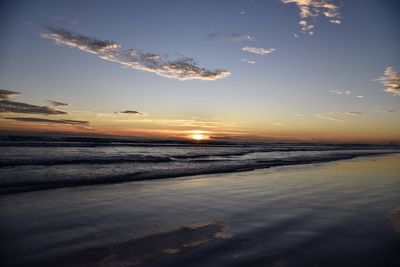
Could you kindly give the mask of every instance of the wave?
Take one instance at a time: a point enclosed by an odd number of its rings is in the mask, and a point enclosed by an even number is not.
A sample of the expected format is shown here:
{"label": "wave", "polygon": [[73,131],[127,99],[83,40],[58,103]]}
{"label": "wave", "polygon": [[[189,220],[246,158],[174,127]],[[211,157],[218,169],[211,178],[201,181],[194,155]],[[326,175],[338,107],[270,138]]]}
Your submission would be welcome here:
{"label": "wave", "polygon": [[94,156],[85,158],[64,158],[50,159],[46,158],[42,159],[0,159],[0,167],[4,167],[38,165],[43,165],[47,166],[56,165],[82,164],[109,164],[135,162],[146,162],[153,163],[164,162],[168,162],[174,160],[169,157],[157,156],[144,156],[137,155],[133,156],[120,156],[102,157],[98,157]]}
{"label": "wave", "polygon": [[350,153],[342,152],[320,155],[301,155],[292,157],[277,159],[258,159],[246,160],[226,161],[222,160],[218,161],[212,161],[202,164],[185,165],[184,167],[167,166],[157,169],[157,167],[151,168],[146,168],[139,171],[117,174],[112,174],[93,176],[76,176],[66,179],[60,178],[42,179],[36,180],[29,178],[22,180],[14,181],[12,178],[8,179],[0,180],[0,194],[7,194],[11,193],[32,191],[55,188],[81,186],[88,185],[109,184],[136,181],[179,177],[199,175],[247,171],[264,168],[304,164],[309,164],[326,162],[338,160],[351,159],[360,156],[369,156],[396,153],[400,151],[386,150],[378,151],[359,151]]}
{"label": "wave", "polygon": [[[83,164],[104,164],[127,163],[156,163],[178,161],[193,161],[191,162],[207,161],[230,160],[236,157],[250,156],[259,153],[289,153],[294,152],[299,153],[303,152],[308,153],[347,151],[368,151],[385,148],[378,146],[370,146],[336,145],[332,146],[328,145],[290,145],[277,145],[266,147],[246,147],[240,147],[234,146],[222,147],[221,151],[208,146],[202,146],[203,151],[198,149],[200,147],[189,146],[187,150],[177,151],[167,151],[165,146],[155,145],[151,147],[160,148],[165,155],[160,155],[148,148],[149,155],[138,154],[134,154],[127,152],[119,152],[118,154],[110,152],[106,153],[98,148],[92,148],[95,150],[86,150],[81,153],[69,154],[67,150],[64,151],[58,150],[58,153],[51,153],[47,150],[39,151],[32,151],[32,149],[37,149],[28,146],[31,151],[26,150],[21,150],[15,155],[5,152],[4,157],[0,157],[0,168],[6,167],[39,165],[47,166],[60,165]],[[40,147],[46,149],[49,147]],[[267,158],[271,155],[265,155]],[[7,147],[11,149],[14,147]]]}

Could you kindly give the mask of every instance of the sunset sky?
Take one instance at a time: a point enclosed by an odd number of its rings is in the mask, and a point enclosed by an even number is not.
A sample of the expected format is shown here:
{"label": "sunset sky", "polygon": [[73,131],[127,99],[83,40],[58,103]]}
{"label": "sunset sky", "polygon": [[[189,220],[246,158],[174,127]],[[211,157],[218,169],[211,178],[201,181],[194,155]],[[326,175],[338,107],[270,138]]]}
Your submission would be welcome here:
{"label": "sunset sky", "polygon": [[325,0],[284,0],[198,1],[190,0],[172,1],[164,0],[106,1],[1,1],[0,9],[0,132],[52,132],[156,137],[235,138],[275,140],[334,141],[400,141],[400,21],[398,14],[400,3],[396,0]]}

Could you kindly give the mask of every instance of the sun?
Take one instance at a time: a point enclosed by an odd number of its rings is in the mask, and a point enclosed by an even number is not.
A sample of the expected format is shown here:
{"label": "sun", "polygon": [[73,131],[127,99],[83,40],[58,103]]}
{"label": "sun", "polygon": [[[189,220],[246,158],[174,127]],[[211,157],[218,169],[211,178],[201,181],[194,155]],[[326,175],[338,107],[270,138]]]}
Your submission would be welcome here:
{"label": "sun", "polygon": [[194,134],[190,137],[192,137],[192,139],[196,140],[200,141],[198,140],[203,140],[207,138],[202,134]]}
{"label": "sun", "polygon": [[205,131],[197,130],[193,130],[195,131],[191,131],[191,134],[187,136],[191,139],[198,141],[206,140],[210,139],[210,136],[206,134],[208,133]]}

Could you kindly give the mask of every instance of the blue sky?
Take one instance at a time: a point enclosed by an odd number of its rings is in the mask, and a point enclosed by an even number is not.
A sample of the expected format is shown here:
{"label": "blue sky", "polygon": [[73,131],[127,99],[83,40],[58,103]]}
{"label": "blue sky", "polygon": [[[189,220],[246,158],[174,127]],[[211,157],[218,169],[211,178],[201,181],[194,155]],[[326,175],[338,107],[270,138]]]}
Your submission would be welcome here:
{"label": "blue sky", "polygon": [[[64,118],[89,121],[91,126],[83,131],[103,132],[109,127],[132,134],[134,130],[189,131],[190,126],[178,124],[178,120],[193,121],[192,130],[206,130],[215,135],[235,132],[257,136],[291,138],[311,136],[315,139],[346,139],[398,139],[400,135],[399,121],[400,97],[394,93],[382,91],[388,88],[378,80],[390,66],[396,73],[400,68],[400,54],[397,46],[400,42],[399,21],[396,15],[399,5],[396,1],[342,1],[296,0],[244,1],[113,1],[3,1],[1,8],[0,47],[0,88],[21,93],[13,100],[40,106],[48,105],[47,99],[67,102],[72,105],[64,108],[68,115],[55,115]],[[219,70],[229,72],[229,76],[212,80],[197,79],[184,81],[129,67],[99,58],[98,54],[89,53],[65,44],[57,44],[54,38],[43,38],[43,34],[48,32],[48,26],[103,41],[107,40],[119,44],[119,50],[136,49],[142,53],[152,53],[165,57],[168,62],[188,58],[194,59],[194,65],[212,72]],[[3,128],[34,129],[39,124],[2,119]],[[139,110],[144,116],[128,117],[113,113],[125,110]],[[262,48],[271,52],[264,55],[242,51],[244,47]],[[301,8],[307,8],[318,16],[301,17]],[[59,127],[51,123],[45,125],[40,121],[40,129]],[[301,21],[313,26],[312,30],[302,30]],[[323,12],[336,11],[335,17],[325,16]],[[13,115],[32,118],[31,114],[18,113]],[[334,5],[335,9],[323,8],[323,4]],[[76,125],[70,125],[65,131],[76,129]],[[380,126],[381,131],[372,128],[371,124]],[[3,118],[11,116],[6,112],[2,112]],[[369,126],[371,135],[364,136]],[[340,24],[329,21],[339,20]]]}

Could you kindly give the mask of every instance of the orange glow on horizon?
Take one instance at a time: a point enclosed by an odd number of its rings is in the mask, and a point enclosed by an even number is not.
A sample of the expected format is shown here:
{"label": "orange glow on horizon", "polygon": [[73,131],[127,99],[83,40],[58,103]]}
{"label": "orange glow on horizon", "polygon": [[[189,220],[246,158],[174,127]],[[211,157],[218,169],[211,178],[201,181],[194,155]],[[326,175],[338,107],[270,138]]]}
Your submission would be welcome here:
{"label": "orange glow on horizon", "polygon": [[382,127],[371,130],[363,125],[352,128],[351,133],[347,128],[345,132],[326,127],[323,131],[310,123],[310,127],[306,130],[298,127],[295,129],[275,129],[271,130],[265,129],[254,130],[236,129],[213,128],[212,130],[200,130],[178,129],[182,127],[149,127],[137,128],[133,130],[129,127],[125,126],[122,121],[120,124],[113,124],[101,123],[88,117],[77,117],[76,119],[88,120],[91,121],[90,127],[79,127],[74,125],[54,124],[51,125],[43,123],[25,123],[10,121],[4,122],[0,117],[0,132],[19,133],[41,133],[50,135],[54,133],[77,135],[84,135],[89,134],[103,136],[112,136],[116,137],[121,136],[125,137],[166,138],[174,138],[190,140],[201,142],[203,141],[216,139],[221,140],[248,140],[289,141],[322,142],[370,142],[374,143],[387,142],[400,142],[397,130],[382,132]]}

